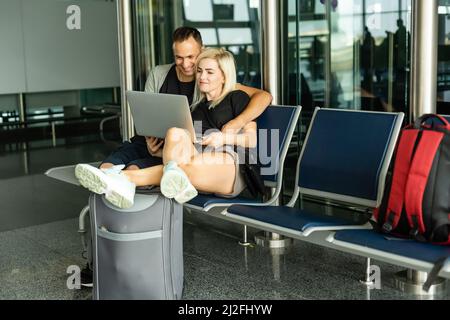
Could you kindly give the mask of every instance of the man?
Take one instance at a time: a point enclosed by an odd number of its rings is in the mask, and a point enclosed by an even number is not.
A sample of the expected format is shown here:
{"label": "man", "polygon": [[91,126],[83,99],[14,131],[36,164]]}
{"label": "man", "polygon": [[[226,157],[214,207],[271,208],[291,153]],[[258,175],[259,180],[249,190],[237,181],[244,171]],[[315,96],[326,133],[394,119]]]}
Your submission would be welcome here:
{"label": "man", "polygon": [[[203,48],[203,44],[200,32],[194,28],[186,27],[181,27],[174,31],[173,36],[173,49],[175,64],[164,65],[158,66],[151,70],[145,86],[145,91],[147,92],[186,95],[190,104],[193,100],[195,85],[195,66],[196,60]],[[149,137],[136,136],[131,139],[131,143],[126,141],[121,147],[102,162],[100,169],[106,169],[116,165],[125,165],[127,170],[132,170],[141,169],[156,165],[161,164],[161,158],[153,157],[148,149],[152,145],[162,145],[164,141],[155,141],[156,139]],[[226,124],[222,129],[222,131],[230,130],[235,131],[241,130],[245,125],[259,116],[271,102],[272,98],[270,94],[264,91],[238,84],[236,88],[245,92],[249,95],[251,99],[249,104],[244,112],[240,116]]]}
{"label": "man", "polygon": [[[173,36],[173,49],[175,64],[157,66],[151,70],[147,79],[145,87],[145,92],[186,95],[190,104],[192,103],[194,94],[195,84],[195,63],[203,48],[203,44],[200,32],[194,28],[186,27],[181,27],[174,31]],[[155,138],[149,137],[136,136],[131,138],[131,142],[126,142],[117,150],[104,160],[100,167],[102,169],[107,169],[117,165],[125,165],[127,170],[132,170],[143,169],[152,166],[162,164],[162,159],[158,157],[153,157],[149,151],[149,147],[156,145]],[[272,100],[272,96],[268,92],[238,84],[236,88],[245,92],[249,95],[251,99],[245,110],[236,118],[224,125],[221,131],[239,131],[248,123],[254,120],[265,110]],[[92,287],[92,271],[90,267],[92,264],[89,247],[88,252],[88,264],[81,272],[81,285],[88,287]],[[161,146],[163,141],[157,142]]]}

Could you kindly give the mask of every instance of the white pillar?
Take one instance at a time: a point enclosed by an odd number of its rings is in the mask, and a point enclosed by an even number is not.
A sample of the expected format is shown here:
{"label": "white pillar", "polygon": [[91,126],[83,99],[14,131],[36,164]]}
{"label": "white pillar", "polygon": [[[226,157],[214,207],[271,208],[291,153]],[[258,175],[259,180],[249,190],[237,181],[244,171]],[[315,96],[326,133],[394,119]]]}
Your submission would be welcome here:
{"label": "white pillar", "polygon": [[133,83],[134,79],[133,72],[132,29],[131,18],[131,4],[130,0],[117,0],[118,24],[119,57],[120,65],[121,93],[121,98],[122,104],[121,108],[122,112],[122,135],[124,142],[134,136],[134,126],[132,118],[126,97],[126,90],[133,90]]}
{"label": "white pillar", "polygon": [[437,65],[438,31],[438,0],[413,0],[412,15],[412,25],[411,64],[410,109],[410,119],[413,121],[422,115],[428,113],[436,113],[437,81]]}
{"label": "white pillar", "polygon": [[276,0],[262,0],[261,17],[261,26],[262,60],[262,71],[263,89],[271,93],[273,97],[272,105],[280,104],[281,99],[281,87],[280,83],[281,67],[281,43],[280,34],[281,30],[280,21],[280,1]]}

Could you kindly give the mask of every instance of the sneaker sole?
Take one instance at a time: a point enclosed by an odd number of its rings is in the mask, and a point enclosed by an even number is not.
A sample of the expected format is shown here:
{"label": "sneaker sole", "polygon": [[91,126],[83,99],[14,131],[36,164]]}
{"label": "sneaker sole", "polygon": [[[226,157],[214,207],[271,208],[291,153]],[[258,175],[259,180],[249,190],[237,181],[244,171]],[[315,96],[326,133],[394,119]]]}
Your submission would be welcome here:
{"label": "sneaker sole", "polygon": [[133,206],[133,202],[121,195],[115,191],[112,191],[112,192],[105,195],[105,197],[109,202],[118,207],[122,209],[127,209]]}
{"label": "sneaker sole", "polygon": [[133,202],[121,195],[115,190],[111,190],[111,192],[106,193],[108,183],[105,181],[104,176],[100,176],[97,171],[88,165],[77,165],[75,169],[75,175],[79,181],[82,186],[93,192],[97,194],[105,194],[105,198],[111,203],[116,206],[123,209],[130,208],[133,204]]}
{"label": "sneaker sole", "polygon": [[174,198],[179,192],[179,190],[184,190],[187,186],[186,180],[181,176],[181,174],[175,171],[169,171],[164,174],[160,184],[161,193],[166,197],[170,199]]}
{"label": "sneaker sole", "polygon": [[187,189],[180,193],[179,195],[175,196],[175,199],[178,203],[183,204],[191,200],[197,196],[198,194],[197,190],[191,186],[188,186]]}
{"label": "sneaker sole", "polygon": [[75,175],[78,180],[82,186],[88,189],[88,190],[97,194],[104,194],[107,188],[107,184],[102,177],[99,176],[97,172],[87,165],[77,165],[75,169]]}

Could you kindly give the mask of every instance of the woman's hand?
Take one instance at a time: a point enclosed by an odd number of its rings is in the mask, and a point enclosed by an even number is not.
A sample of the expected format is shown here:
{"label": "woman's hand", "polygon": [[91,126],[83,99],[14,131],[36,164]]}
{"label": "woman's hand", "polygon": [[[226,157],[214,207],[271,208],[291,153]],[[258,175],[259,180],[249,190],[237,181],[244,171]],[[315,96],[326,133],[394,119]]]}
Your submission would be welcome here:
{"label": "woman's hand", "polygon": [[223,146],[225,143],[225,137],[223,133],[218,131],[216,132],[214,132],[204,137],[201,143],[202,145],[206,145],[216,148]]}
{"label": "woman's hand", "polygon": [[165,140],[153,137],[146,137],[147,148],[149,152],[152,156],[161,156],[162,154],[162,150],[161,148]]}
{"label": "woman's hand", "polygon": [[222,133],[225,133],[238,134],[245,125],[246,123],[240,120],[239,117],[235,118],[236,119],[231,120],[222,127]]}

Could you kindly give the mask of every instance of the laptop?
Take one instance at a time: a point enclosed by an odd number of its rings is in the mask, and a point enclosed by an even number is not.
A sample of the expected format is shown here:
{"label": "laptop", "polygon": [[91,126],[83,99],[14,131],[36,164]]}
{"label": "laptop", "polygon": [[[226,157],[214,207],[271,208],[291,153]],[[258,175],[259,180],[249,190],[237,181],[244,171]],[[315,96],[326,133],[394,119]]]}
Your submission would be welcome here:
{"label": "laptop", "polygon": [[126,95],[130,108],[136,131],[138,135],[150,137],[165,138],[168,129],[175,127],[185,129],[190,133],[192,141],[196,142],[196,137],[187,96],[166,94],[131,91],[127,91]]}

